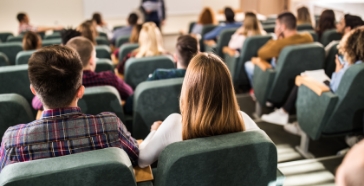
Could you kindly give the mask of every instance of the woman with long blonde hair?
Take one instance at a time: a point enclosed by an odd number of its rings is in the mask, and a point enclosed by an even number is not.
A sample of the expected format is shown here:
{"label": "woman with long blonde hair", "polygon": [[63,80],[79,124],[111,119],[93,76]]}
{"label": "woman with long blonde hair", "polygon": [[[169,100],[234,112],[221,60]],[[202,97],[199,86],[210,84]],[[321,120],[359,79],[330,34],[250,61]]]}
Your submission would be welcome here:
{"label": "woman with long blonde hair", "polygon": [[251,36],[260,35],[265,35],[266,33],[262,27],[262,26],[255,13],[251,12],[246,12],[244,18],[243,25],[232,35],[228,45],[229,48],[236,50],[241,49],[243,45],[246,38]]}
{"label": "woman with long blonde hair", "polygon": [[297,9],[297,25],[307,24],[312,25],[311,16],[308,8],[304,6]]}
{"label": "woman with long blonde hair", "polygon": [[214,54],[206,53],[199,53],[191,60],[186,73],[182,87],[180,101],[180,110],[181,114],[172,114],[163,121],[155,122],[151,127],[151,132],[143,142],[139,146],[140,153],[138,162],[140,167],[145,167],[157,160],[158,157],[165,147],[172,143],[185,140],[212,136],[257,129],[259,129],[252,119],[247,115],[239,110],[230,74],[228,68],[222,60]]}
{"label": "woman with long blonde hair", "polygon": [[86,37],[88,39],[95,45],[97,44],[96,42],[96,38],[98,35],[98,33],[96,29],[96,24],[95,22],[91,20],[88,20],[82,23],[78,26],[77,31],[79,31],[83,37]]}
{"label": "woman with long blonde hair", "polygon": [[200,35],[202,31],[202,29],[204,25],[213,24],[217,24],[217,20],[215,14],[215,12],[209,7],[205,7],[202,11],[200,15],[199,16],[198,20],[193,27],[191,31],[191,34],[196,35]]}

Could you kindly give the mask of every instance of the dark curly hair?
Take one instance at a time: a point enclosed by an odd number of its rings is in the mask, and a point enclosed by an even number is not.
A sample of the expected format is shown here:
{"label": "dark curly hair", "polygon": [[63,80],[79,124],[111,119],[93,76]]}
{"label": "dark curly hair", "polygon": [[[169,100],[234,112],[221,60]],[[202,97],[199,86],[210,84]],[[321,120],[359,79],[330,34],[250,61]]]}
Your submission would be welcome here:
{"label": "dark curly hair", "polygon": [[352,64],[359,60],[360,60],[364,61],[364,26],[361,26],[351,31],[343,37],[338,46],[339,52],[343,54],[348,62]]}

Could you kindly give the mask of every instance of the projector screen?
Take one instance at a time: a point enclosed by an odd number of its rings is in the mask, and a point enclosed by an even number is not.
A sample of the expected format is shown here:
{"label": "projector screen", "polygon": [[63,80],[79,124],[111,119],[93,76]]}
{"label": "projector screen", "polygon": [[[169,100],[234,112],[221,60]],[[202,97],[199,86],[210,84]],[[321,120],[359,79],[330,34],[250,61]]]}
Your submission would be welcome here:
{"label": "projector screen", "polygon": [[[111,18],[128,17],[129,13],[133,11],[140,6],[141,0],[83,0],[84,14],[84,18],[90,18],[94,12],[100,12],[104,18]],[[166,11],[167,15],[179,15],[194,14],[198,14],[202,9],[202,0],[165,0]]]}

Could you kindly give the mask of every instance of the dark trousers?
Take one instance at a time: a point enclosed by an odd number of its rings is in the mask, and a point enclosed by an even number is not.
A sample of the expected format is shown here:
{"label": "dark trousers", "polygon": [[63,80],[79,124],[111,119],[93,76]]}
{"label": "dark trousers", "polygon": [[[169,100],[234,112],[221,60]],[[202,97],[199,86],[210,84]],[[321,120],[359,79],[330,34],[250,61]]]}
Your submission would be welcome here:
{"label": "dark trousers", "polygon": [[293,114],[295,110],[295,105],[297,98],[298,90],[298,86],[294,86],[294,88],[292,89],[290,94],[288,98],[282,108],[288,113],[291,114]]}

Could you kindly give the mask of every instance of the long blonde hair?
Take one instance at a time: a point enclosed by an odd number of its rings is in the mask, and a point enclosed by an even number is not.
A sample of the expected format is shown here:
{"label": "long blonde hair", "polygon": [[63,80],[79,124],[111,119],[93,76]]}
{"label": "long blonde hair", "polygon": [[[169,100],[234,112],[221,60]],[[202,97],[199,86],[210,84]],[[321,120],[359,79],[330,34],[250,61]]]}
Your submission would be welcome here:
{"label": "long blonde hair", "polygon": [[98,32],[97,32],[95,24],[94,26],[94,21],[90,20],[88,20],[80,24],[76,31],[82,32],[81,33],[82,36],[87,38],[88,39],[95,45],[97,44],[96,41],[96,37],[98,36]]}
{"label": "long blonde hair", "polygon": [[137,58],[144,57],[161,55],[165,53],[165,49],[163,47],[163,39],[160,31],[156,25],[152,22],[148,22],[143,24],[142,28],[139,35],[139,48],[134,52],[137,52],[136,56]]}
{"label": "long blonde hair", "polygon": [[246,12],[245,15],[244,22],[242,26],[237,32],[238,34],[246,36],[255,35],[261,35],[265,33],[265,32],[262,27],[260,22],[257,17],[255,13],[251,12]]}
{"label": "long blonde hair", "polygon": [[237,103],[235,94],[230,73],[227,67],[221,59],[214,54],[208,53],[198,53],[191,61],[187,69],[181,92],[180,103],[180,109],[182,117],[182,134],[183,140],[224,134],[242,131],[246,130],[245,129],[244,121],[239,113],[239,107]]}
{"label": "long blonde hair", "polygon": [[310,13],[307,7],[304,6],[297,9],[297,24],[308,24],[312,25],[312,23]]}

